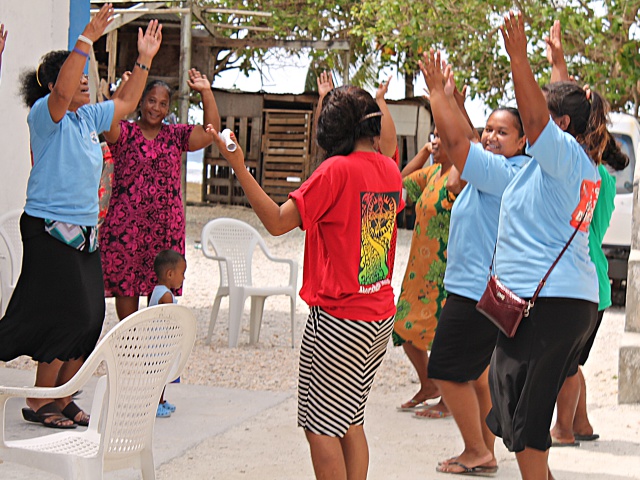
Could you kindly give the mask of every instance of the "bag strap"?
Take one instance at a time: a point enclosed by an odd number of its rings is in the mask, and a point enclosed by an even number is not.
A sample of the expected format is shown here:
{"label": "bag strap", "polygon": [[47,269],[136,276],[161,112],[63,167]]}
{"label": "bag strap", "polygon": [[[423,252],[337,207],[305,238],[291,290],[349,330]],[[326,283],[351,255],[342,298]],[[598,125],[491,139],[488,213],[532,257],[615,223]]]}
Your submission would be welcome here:
{"label": "bag strap", "polygon": [[[546,283],[547,280],[552,271],[568,248],[571,243],[578,232],[585,218],[591,211],[587,210],[580,220],[571,236],[564,246],[562,250],[539,283],[537,288],[534,294],[529,301],[523,316],[527,317],[531,308],[533,307],[540,292]],[[490,267],[490,277],[493,270],[493,265],[495,261],[497,242],[495,243],[492,261]]]}

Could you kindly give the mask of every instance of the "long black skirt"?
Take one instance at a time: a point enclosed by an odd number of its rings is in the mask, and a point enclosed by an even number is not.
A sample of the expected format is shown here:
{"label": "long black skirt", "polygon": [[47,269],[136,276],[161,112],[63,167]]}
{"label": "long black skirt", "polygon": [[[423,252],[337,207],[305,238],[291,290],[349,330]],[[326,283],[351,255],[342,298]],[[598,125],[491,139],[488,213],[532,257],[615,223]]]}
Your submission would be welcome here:
{"label": "long black skirt", "polygon": [[493,406],[487,418],[487,426],[497,436],[502,437],[505,445],[513,453],[529,448],[545,451],[551,446],[550,430],[553,412],[558,394],[567,376],[571,371],[576,372],[579,356],[595,326],[597,315],[597,303],[568,298],[538,298],[529,316],[523,320],[513,338],[509,338],[500,332],[490,367],[489,382]]}
{"label": "long black skirt", "polygon": [[87,357],[93,350],[100,336],[105,314],[104,291],[100,256],[98,251],[92,253],[77,250],[54,238],[45,232],[43,219],[33,217],[23,213],[20,224],[23,246],[23,256],[21,273],[5,315],[0,321],[0,360],[7,361],[22,355],[28,355],[36,361],[48,363],[56,359],[64,361]]}

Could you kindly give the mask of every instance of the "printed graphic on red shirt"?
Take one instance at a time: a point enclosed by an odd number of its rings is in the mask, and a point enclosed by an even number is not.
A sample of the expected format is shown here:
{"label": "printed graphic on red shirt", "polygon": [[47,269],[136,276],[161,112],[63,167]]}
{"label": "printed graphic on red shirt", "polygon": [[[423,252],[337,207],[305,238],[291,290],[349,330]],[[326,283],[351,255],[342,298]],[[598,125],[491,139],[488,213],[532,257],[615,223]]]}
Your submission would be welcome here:
{"label": "printed graphic on red shirt", "polygon": [[391,263],[396,216],[399,203],[399,192],[380,193],[372,192],[362,192],[361,197],[361,254],[358,279],[360,286],[360,293],[368,294],[378,292],[382,286],[390,284],[392,267]]}
{"label": "printed graphic on red shirt", "polygon": [[572,214],[571,225],[572,227],[576,228],[584,216],[584,220],[580,226],[580,231],[587,232],[589,228],[600,190],[601,183],[600,179],[597,183],[589,180],[583,180],[580,190],[580,200],[578,205]]}

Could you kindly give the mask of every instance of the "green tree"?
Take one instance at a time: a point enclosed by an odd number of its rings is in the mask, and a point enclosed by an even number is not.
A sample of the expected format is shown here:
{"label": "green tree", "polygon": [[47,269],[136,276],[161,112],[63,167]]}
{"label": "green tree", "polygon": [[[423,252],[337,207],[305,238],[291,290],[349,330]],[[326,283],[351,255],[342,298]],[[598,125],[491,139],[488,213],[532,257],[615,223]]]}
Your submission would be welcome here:
{"label": "green tree", "polygon": [[503,14],[514,8],[523,12],[528,24],[532,65],[541,82],[548,81],[550,68],[546,60],[544,38],[555,19],[559,19],[563,26],[564,45],[570,72],[580,83],[588,83],[607,97],[615,110],[632,108],[637,117],[640,100],[638,80],[640,76],[639,41],[633,36],[638,34],[638,15],[640,0],[622,2],[618,0],[603,0],[599,2],[587,2],[580,0],[493,0],[489,3],[482,0],[427,0],[419,3],[409,0],[365,0],[353,7],[352,12],[357,22],[353,30],[365,45],[375,45],[382,66],[395,64],[410,80],[418,70],[417,61],[422,50],[431,47],[446,50],[449,61],[453,64],[458,80],[469,85],[472,97],[479,97],[492,107],[510,97],[510,72],[509,61],[503,49],[499,31]]}

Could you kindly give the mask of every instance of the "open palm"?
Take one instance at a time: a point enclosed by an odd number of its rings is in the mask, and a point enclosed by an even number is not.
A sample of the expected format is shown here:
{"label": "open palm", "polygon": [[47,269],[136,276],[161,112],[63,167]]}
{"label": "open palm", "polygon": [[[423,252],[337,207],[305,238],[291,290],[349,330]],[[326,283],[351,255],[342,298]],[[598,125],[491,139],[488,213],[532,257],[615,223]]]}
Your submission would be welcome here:
{"label": "open palm", "polygon": [[162,39],[162,25],[158,23],[158,20],[151,20],[148,25],[143,35],[142,28],[139,28],[138,33],[138,42],[137,42],[139,54],[151,58],[155,56],[159,50]]}

